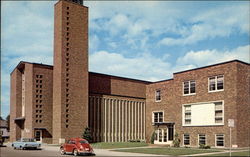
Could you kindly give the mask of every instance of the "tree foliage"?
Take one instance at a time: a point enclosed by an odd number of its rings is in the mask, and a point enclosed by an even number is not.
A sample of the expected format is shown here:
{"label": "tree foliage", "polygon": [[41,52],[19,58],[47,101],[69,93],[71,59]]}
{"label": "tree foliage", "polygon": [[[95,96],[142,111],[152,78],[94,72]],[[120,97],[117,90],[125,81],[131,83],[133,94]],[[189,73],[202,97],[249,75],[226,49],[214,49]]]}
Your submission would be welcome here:
{"label": "tree foliage", "polygon": [[92,143],[93,142],[93,138],[91,133],[91,129],[88,127],[87,126],[84,130],[83,135],[82,133],[82,138],[86,139],[89,143]]}

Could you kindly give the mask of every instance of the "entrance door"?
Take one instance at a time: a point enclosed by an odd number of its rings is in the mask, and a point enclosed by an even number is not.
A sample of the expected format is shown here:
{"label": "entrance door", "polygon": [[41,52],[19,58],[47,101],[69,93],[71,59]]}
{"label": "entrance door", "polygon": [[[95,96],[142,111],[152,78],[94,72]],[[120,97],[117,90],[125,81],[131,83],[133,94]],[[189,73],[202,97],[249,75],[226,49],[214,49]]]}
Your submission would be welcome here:
{"label": "entrance door", "polygon": [[165,128],[157,128],[155,131],[155,136],[154,143],[157,144],[171,144],[173,140],[174,133],[174,129],[173,125],[170,125]]}
{"label": "entrance door", "polygon": [[42,131],[40,130],[35,130],[35,138],[37,142],[42,142]]}
{"label": "entrance door", "polygon": [[163,128],[165,129],[159,129],[155,130],[155,139],[154,143],[157,144],[167,144],[168,139],[167,136],[168,131],[167,133],[167,128]]}

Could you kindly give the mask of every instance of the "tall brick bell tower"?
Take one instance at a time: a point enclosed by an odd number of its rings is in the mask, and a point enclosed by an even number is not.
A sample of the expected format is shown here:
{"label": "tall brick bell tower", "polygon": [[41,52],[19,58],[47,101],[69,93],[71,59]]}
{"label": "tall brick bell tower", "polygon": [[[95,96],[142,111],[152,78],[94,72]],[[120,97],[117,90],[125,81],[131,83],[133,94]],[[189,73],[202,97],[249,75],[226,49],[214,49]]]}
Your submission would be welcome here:
{"label": "tall brick bell tower", "polygon": [[80,137],[84,129],[88,124],[88,8],[84,6],[82,0],[60,0],[55,4],[54,17],[54,58],[53,81],[53,143],[62,143],[70,137]]}

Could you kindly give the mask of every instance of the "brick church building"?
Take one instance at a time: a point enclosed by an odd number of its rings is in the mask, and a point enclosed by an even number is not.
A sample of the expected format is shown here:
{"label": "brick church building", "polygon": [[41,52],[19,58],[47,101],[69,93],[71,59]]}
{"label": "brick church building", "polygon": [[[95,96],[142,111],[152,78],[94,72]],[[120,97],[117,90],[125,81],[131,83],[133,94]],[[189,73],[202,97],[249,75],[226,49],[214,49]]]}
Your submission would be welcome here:
{"label": "brick church building", "polygon": [[155,144],[172,144],[175,135],[177,132],[182,145],[195,146],[202,144],[218,147],[229,147],[229,134],[228,119],[234,119],[234,126],[232,130],[232,143],[234,147],[249,147],[250,105],[250,98],[249,63],[236,60],[175,73],[172,79],[156,82],[152,82],[97,73],[88,71],[88,8],[84,6],[82,0],[60,0],[55,4],[54,17],[54,66],[21,61],[11,73],[10,123],[10,140],[14,141],[22,137],[32,137],[43,143],[62,143],[71,137],[80,137],[85,127],[90,127],[95,142],[125,142],[131,140],[140,140],[148,142],[154,132]]}

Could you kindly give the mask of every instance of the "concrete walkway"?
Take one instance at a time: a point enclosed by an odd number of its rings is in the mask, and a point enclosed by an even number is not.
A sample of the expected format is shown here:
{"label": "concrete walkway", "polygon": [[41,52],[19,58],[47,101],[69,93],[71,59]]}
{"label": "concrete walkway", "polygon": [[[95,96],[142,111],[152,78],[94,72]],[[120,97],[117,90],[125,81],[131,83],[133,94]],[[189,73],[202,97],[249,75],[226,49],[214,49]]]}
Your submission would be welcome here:
{"label": "concrete walkway", "polygon": [[[182,156],[206,156],[210,155],[217,154],[229,153],[230,151],[228,150],[224,150],[226,151],[218,152],[204,153],[199,154],[185,155]],[[248,151],[250,150],[232,150],[231,152],[239,152]]]}

